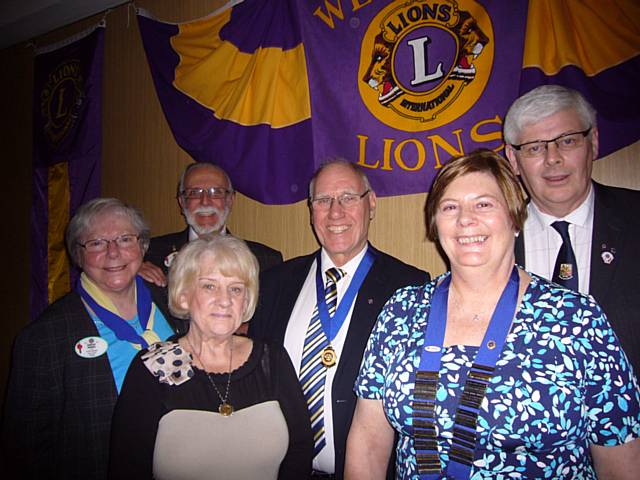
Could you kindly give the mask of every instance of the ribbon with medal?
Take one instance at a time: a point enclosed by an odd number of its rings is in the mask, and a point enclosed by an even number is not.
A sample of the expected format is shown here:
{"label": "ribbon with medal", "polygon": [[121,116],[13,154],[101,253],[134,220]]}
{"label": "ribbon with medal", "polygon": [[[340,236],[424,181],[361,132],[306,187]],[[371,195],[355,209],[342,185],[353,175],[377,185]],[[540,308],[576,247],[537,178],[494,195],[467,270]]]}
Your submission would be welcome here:
{"label": "ribbon with medal", "polygon": [[333,316],[330,316],[325,297],[324,288],[324,282],[322,276],[323,269],[321,267],[321,252],[318,252],[316,263],[316,293],[318,313],[323,330],[327,338],[329,345],[322,350],[321,357],[321,362],[326,368],[330,368],[336,365],[337,361],[337,354],[331,344],[345,320],[351,308],[351,306],[375,259],[375,255],[371,247],[368,247],[366,252],[355,272],[352,280],[343,297],[339,303]]}
{"label": "ribbon with medal", "polygon": [[420,480],[434,480],[442,478],[469,479],[472,467],[477,443],[476,430],[480,408],[510,329],[517,305],[519,282],[518,268],[514,266],[508,282],[503,291],[493,314],[486,332],[466,379],[460,377],[460,383],[465,383],[462,392],[456,399],[452,444],[447,467],[442,471],[438,448],[435,408],[441,363],[447,319],[448,291],[451,279],[450,275],[436,287],[431,300],[431,305],[425,337],[425,342],[419,368],[415,376],[413,436],[418,470]]}

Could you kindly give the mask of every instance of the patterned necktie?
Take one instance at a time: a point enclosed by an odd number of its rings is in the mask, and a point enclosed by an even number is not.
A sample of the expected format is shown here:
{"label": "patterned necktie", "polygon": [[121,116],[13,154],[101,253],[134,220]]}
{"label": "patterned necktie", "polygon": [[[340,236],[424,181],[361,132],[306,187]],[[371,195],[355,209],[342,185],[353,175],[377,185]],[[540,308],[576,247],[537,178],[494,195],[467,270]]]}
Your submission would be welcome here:
{"label": "patterned necktie", "polygon": [[[314,440],[314,458],[326,444],[324,426],[324,396],[326,373],[327,368],[323,365],[321,360],[323,350],[330,345],[323,329],[316,305],[307,330],[303,351],[299,378],[308,407]],[[338,268],[331,268],[326,271],[325,300],[330,317],[334,315],[337,305],[337,283],[346,273]]]}
{"label": "patterned necktie", "polygon": [[569,223],[565,221],[555,221],[551,226],[561,235],[563,242],[557,257],[553,274],[552,281],[578,292],[578,272],[576,258],[571,243],[568,230]]}

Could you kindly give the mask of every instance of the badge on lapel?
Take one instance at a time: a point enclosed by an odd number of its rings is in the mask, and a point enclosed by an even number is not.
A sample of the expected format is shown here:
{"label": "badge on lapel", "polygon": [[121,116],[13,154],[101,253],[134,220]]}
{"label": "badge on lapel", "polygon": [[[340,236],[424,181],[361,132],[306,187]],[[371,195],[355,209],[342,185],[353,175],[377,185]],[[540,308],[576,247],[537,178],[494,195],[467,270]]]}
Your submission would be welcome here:
{"label": "badge on lapel", "polygon": [[173,247],[173,251],[165,257],[164,262],[165,267],[170,268],[170,267],[178,253],[174,245]]}
{"label": "badge on lapel", "polygon": [[77,341],[74,347],[74,350],[77,355],[83,358],[94,358],[103,355],[107,351],[108,345],[106,341],[102,337],[96,336],[89,336]]}
{"label": "badge on lapel", "polygon": [[602,262],[609,266],[615,259],[616,248],[608,248],[606,244],[602,244],[601,247],[602,252],[601,253]]}

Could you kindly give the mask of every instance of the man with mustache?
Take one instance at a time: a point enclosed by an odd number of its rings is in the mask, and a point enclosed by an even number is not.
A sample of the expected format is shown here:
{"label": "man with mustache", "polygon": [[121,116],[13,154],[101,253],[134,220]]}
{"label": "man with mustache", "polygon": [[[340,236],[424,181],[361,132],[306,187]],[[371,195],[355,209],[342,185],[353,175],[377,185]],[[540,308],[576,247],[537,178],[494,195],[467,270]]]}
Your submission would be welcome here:
{"label": "man with mustache", "polygon": [[[216,232],[224,234],[229,233],[226,227],[226,220],[232,209],[235,195],[230,178],[222,168],[213,164],[196,162],[187,166],[182,175],[178,187],[177,199],[188,227],[183,231],[152,238],[144,263],[139,273],[146,280],[162,286],[166,286],[166,275],[173,259],[182,246],[199,236]],[[249,248],[257,258],[262,271],[282,262],[283,258],[280,252],[260,243],[245,240]]]}
{"label": "man with mustache", "polygon": [[601,185],[591,179],[592,165],[598,154],[599,135],[595,110],[579,92],[557,85],[545,85],[532,90],[516,100],[509,109],[504,122],[504,136],[506,154],[514,171],[519,175],[531,199],[524,230],[516,241],[516,262],[530,271],[579,292],[592,295],[603,308],[636,373],[640,372],[640,257],[637,253],[640,234],[640,192],[632,190]]}

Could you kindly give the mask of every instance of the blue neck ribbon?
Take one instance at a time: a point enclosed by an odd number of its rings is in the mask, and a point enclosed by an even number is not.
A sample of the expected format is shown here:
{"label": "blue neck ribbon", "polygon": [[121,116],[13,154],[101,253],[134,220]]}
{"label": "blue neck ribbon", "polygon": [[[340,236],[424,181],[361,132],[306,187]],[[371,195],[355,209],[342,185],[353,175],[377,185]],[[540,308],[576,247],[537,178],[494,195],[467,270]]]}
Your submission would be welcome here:
{"label": "blue neck ribbon", "polygon": [[337,334],[345,320],[353,302],[363,282],[375,259],[375,254],[369,246],[356,271],[352,280],[343,297],[339,303],[332,318],[329,314],[324,292],[324,283],[322,275],[323,269],[321,263],[321,251],[318,253],[316,261],[316,284],[317,304],[318,312],[324,332],[330,344]]}
{"label": "blue neck ribbon", "polygon": [[470,475],[477,443],[476,430],[480,407],[510,329],[517,305],[519,282],[518,268],[514,266],[509,279],[502,293],[460,395],[456,399],[456,409],[453,439],[447,467],[442,471],[437,447],[436,424],[434,413],[442,357],[447,318],[448,294],[451,276],[443,280],[433,294],[419,370],[416,375],[415,402],[414,440],[418,462],[418,471],[420,480],[453,479],[468,479]]}
{"label": "blue neck ribbon", "polygon": [[[117,338],[135,344],[140,344],[142,348],[147,348],[148,344],[146,340],[136,332],[134,328],[125,320],[115,313],[99,305],[89,293],[84,288],[79,281],[76,290],[83,300],[91,309],[95,314],[109,329],[113,331]],[[145,285],[143,280],[140,276],[136,276],[136,296],[138,319],[144,332],[148,324],[152,306],[152,301],[149,289]]]}

